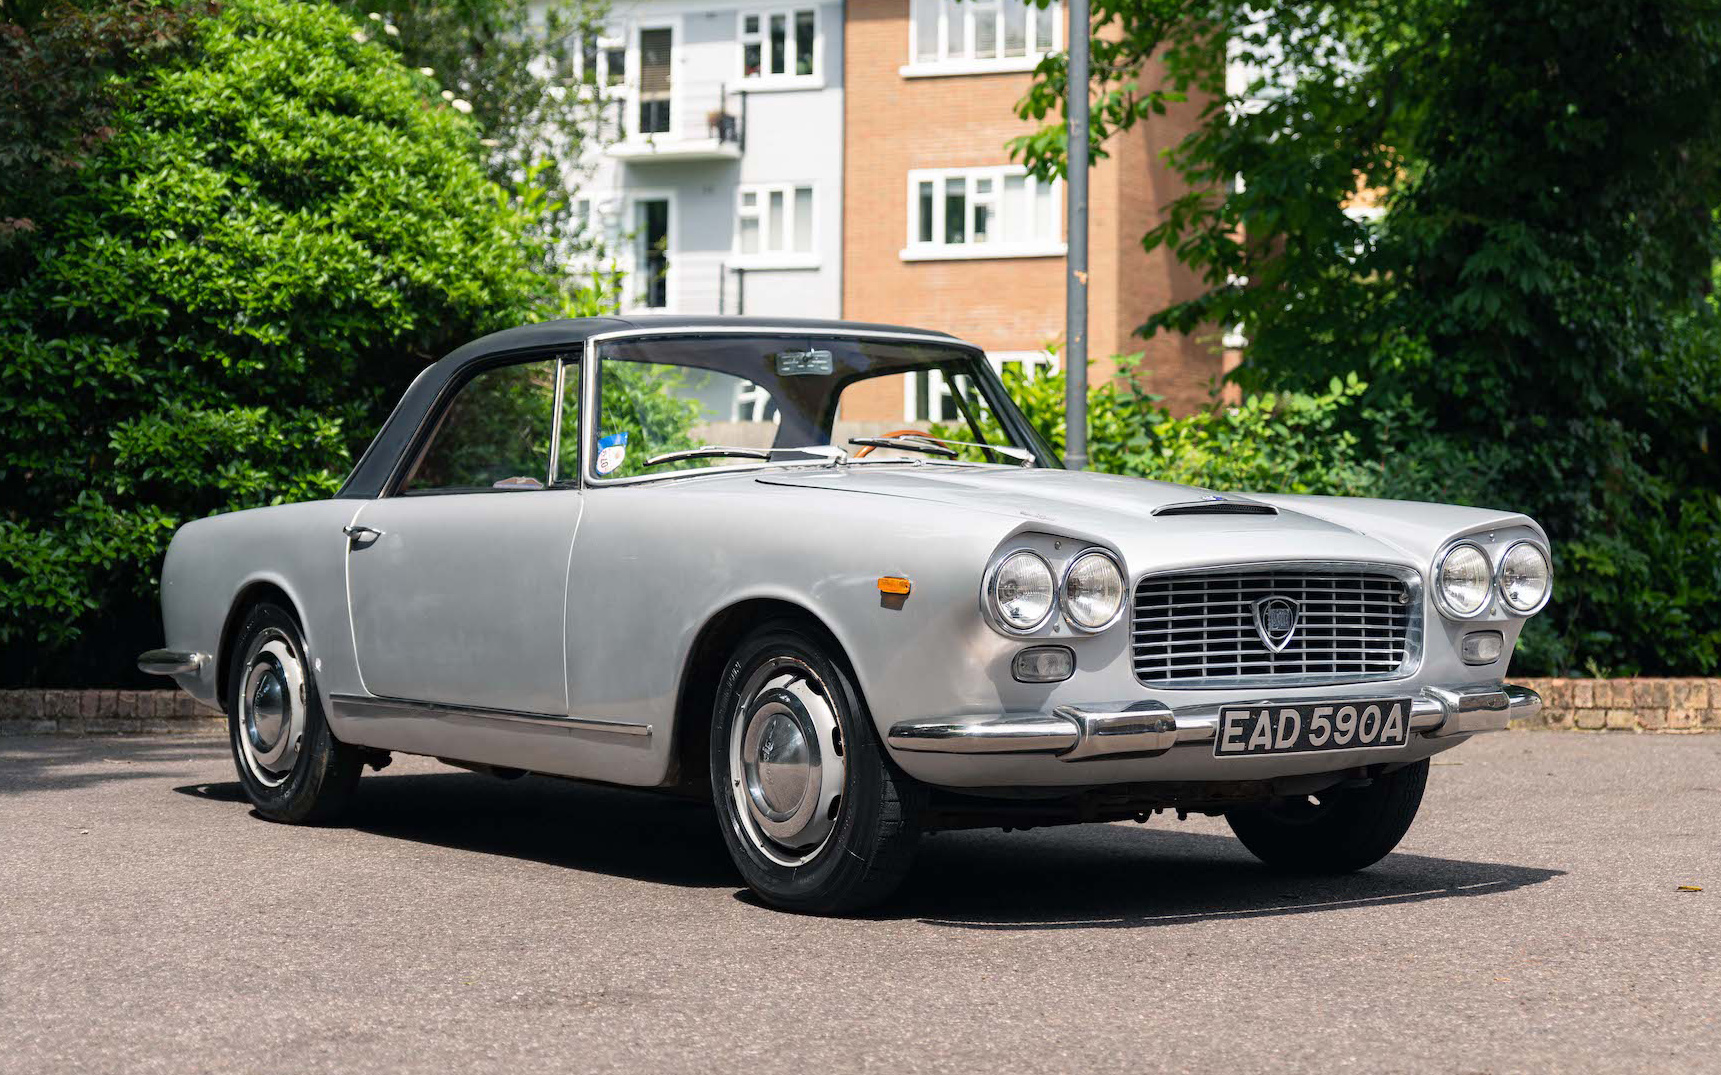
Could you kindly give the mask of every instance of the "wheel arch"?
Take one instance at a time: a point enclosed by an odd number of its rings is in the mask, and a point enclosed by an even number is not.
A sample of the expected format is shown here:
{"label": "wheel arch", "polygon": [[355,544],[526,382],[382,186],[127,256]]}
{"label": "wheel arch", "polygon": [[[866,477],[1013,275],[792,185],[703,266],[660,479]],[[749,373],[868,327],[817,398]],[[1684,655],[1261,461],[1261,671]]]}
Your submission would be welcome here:
{"label": "wheel arch", "polygon": [[852,661],[835,632],[815,613],[803,605],[778,597],[754,597],[734,602],[710,616],[697,633],[684,662],[679,679],[668,770],[663,784],[679,788],[708,790],[708,757],[712,712],[721,671],[740,638],[761,625],[776,620],[793,620],[808,629],[828,645],[832,659],[840,663],[859,695],[862,689]]}
{"label": "wheel arch", "polygon": [[225,711],[229,682],[229,667],[232,650],[237,641],[237,632],[246,614],[258,604],[271,601],[281,606],[294,621],[308,647],[311,642],[306,633],[306,621],[297,601],[289,591],[283,580],[272,577],[255,577],[240,586],[231,602],[220,633],[215,666],[217,702]]}

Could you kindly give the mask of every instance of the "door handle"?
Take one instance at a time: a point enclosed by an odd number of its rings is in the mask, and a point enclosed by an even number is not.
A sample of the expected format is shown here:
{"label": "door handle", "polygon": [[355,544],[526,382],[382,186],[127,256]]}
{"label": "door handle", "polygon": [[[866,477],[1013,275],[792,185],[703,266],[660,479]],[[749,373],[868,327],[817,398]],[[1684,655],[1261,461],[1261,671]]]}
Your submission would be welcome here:
{"label": "door handle", "polygon": [[367,526],[353,524],[342,527],[342,532],[348,537],[349,541],[372,540],[383,535],[384,532]]}

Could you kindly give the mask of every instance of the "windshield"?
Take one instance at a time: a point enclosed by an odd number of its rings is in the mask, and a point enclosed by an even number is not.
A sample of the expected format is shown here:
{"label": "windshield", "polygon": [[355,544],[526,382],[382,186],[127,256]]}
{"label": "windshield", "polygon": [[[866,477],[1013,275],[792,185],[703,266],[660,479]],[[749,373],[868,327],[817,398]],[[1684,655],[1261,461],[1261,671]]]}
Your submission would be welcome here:
{"label": "windshield", "polygon": [[920,464],[947,466],[1057,466],[1054,457],[1007,397],[997,376],[980,352],[954,344],[839,337],[713,334],[632,338],[602,342],[596,354],[597,400],[592,429],[590,473],[599,480],[660,475],[715,466],[828,462],[839,448],[857,465]]}

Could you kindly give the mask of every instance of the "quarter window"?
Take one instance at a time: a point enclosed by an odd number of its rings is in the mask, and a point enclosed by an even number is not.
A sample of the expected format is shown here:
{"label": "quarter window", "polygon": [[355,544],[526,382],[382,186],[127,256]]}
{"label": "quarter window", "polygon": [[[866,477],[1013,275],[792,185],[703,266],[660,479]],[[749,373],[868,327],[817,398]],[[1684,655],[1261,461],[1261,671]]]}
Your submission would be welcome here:
{"label": "quarter window", "polygon": [[745,185],[738,193],[736,253],[743,256],[791,254],[801,255],[813,253],[813,228],[814,224],[813,191],[811,185]]}
{"label": "quarter window", "polygon": [[1040,8],[1017,0],[912,0],[911,37],[911,66],[983,69],[990,65],[1006,69],[1028,67],[1046,53],[1061,48],[1062,10],[1058,2]]}
{"label": "quarter window", "polygon": [[[908,380],[904,411],[905,420],[917,422],[953,422],[962,418],[950,382],[941,369],[917,370]],[[1016,368],[1031,377],[1039,367],[1051,372],[1057,369],[1056,357],[1045,351],[988,352],[987,360],[1002,377],[1006,369]]]}
{"label": "quarter window", "polygon": [[742,79],[747,80],[810,79],[818,76],[818,14],[816,8],[742,12],[740,16]]}
{"label": "quarter window", "polygon": [[[484,371],[465,383],[446,410],[401,488],[406,496],[433,493],[543,489],[551,479],[551,447],[555,417],[556,359],[505,366]],[[577,473],[572,457],[578,441],[564,429],[562,472]],[[577,391],[570,391],[564,421],[577,429]],[[568,362],[565,380],[578,384],[578,365]]]}
{"label": "quarter window", "polygon": [[970,169],[918,170],[909,173],[909,249],[904,255],[997,256],[1062,252],[1059,212],[1062,181],[1041,182],[1018,167]]}

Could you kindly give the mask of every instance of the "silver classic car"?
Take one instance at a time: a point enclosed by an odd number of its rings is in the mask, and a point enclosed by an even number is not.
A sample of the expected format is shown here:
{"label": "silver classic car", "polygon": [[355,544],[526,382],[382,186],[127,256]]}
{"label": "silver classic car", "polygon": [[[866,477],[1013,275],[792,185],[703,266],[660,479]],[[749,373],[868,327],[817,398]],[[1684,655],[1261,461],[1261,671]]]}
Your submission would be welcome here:
{"label": "silver classic car", "polygon": [[332,822],[353,797],[361,771],[402,750],[505,778],[529,773],[709,795],[733,861],[760,898],[783,908],[835,914],[875,903],[900,884],[923,830],[1146,819],[1162,810],[1223,815],[1247,848],[1270,866],[1295,871],[1357,871],[1389,853],[1416,815],[1433,755],[1540,708],[1534,692],[1502,682],[1521,626],[1551,595],[1547,536],[1523,514],[1452,506],[1321,497],[1225,493],[1061,468],[979,349],[936,332],[829,321],[644,318],[544,322],[471,342],[421,373],[334,499],[236,512],[187,523],[173,539],[161,574],[166,647],[139,661],[227,714],[239,781],[262,817],[294,823]]}

